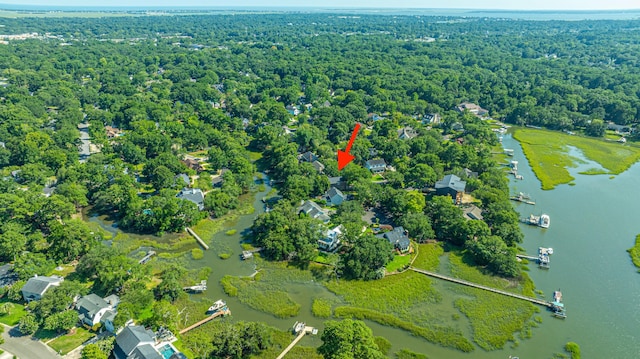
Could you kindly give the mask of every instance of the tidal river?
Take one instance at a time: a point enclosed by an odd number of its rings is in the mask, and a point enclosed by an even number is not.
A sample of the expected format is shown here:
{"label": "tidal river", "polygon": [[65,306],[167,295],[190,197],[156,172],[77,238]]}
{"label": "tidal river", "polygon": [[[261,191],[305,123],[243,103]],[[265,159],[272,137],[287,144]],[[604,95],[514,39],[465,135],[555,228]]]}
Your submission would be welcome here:
{"label": "tidal river", "polygon": [[[536,254],[539,246],[554,248],[550,270],[540,270],[532,263],[530,274],[538,289],[543,291],[546,298],[550,299],[554,290],[561,289],[568,316],[565,320],[555,319],[542,308],[540,314],[544,322],[534,330],[532,339],[519,340],[519,345],[514,348],[509,344],[501,351],[486,352],[479,348],[467,354],[433,345],[406,332],[368,322],[375,334],[387,337],[393,344],[392,352],[404,348],[427,354],[431,358],[471,358],[476,359],[507,358],[511,355],[526,359],[552,358],[553,353],[560,352],[567,341],[578,342],[585,358],[640,358],[640,275],[630,261],[626,249],[632,246],[636,234],[640,233],[640,223],[637,219],[640,202],[640,164],[634,165],[626,172],[611,179],[606,175],[593,176],[577,175],[579,171],[598,166],[586,163],[571,171],[576,178],[574,186],[562,185],[551,191],[542,191],[539,183],[528,164],[517,141],[507,134],[503,140],[504,147],[515,149],[514,159],[519,161],[519,172],[525,180],[510,180],[512,193],[523,192],[528,194],[536,201],[536,205],[514,204],[522,216],[545,213],[551,216],[551,227],[546,230],[522,225],[526,237],[522,246],[528,254]],[[239,261],[241,235],[247,232],[256,216],[265,210],[261,199],[270,189],[268,185],[265,190],[256,195],[254,201],[255,213],[243,216],[226,228],[236,228],[237,234],[229,236],[222,232],[214,236],[211,250],[205,252],[205,259],[191,262],[192,267],[207,265],[213,269],[206,294],[194,298],[213,300],[224,298],[232,311],[234,320],[263,321],[282,330],[289,328],[297,319],[322,329],[321,319],[312,317],[310,309],[313,297],[334,297],[323,286],[313,282],[286,287],[294,300],[302,306],[299,317],[282,319],[254,310],[225,294],[218,283],[224,275],[251,275],[254,270],[254,261]],[[319,337],[308,336],[300,345],[320,345]],[[231,248],[235,257],[222,261],[217,254]],[[435,281],[434,285],[439,288],[444,285]],[[579,152],[573,151],[572,155],[581,156]]]}

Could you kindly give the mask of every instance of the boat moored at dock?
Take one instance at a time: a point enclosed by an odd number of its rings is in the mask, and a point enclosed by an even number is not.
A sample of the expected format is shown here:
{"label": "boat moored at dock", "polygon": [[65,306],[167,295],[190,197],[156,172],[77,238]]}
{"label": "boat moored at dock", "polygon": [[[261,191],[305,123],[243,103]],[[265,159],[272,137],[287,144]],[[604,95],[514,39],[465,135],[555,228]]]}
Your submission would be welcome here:
{"label": "boat moored at dock", "polygon": [[222,300],[217,300],[213,305],[208,308],[207,312],[209,313],[213,313],[220,310],[224,309],[226,306],[226,302]]}
{"label": "boat moored at dock", "polygon": [[523,218],[522,217],[521,222],[531,225],[535,225],[542,228],[549,228],[550,224],[550,219],[549,215],[545,214],[540,214],[542,215],[538,216],[532,214],[527,218]]}

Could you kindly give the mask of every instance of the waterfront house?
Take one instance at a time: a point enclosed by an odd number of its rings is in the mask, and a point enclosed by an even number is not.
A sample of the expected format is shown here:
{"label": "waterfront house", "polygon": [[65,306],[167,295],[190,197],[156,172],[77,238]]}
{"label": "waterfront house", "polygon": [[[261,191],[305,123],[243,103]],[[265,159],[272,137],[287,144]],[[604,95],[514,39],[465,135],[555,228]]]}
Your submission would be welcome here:
{"label": "waterfront house", "polygon": [[301,206],[298,209],[298,213],[304,213],[310,217],[316,219],[318,219],[325,223],[329,222],[330,218],[326,212],[317,204],[314,202],[308,200],[303,202]]}
{"label": "waterfront house", "polygon": [[482,108],[478,105],[473,103],[468,102],[464,102],[456,106],[456,110],[462,113],[466,112],[467,111],[479,117],[483,117],[487,115],[488,114],[488,110]]}
{"label": "waterfront house", "polygon": [[201,189],[196,188],[192,189],[188,188],[184,188],[177,196],[178,198],[189,201],[197,205],[199,210],[204,210],[204,195]]}
{"label": "waterfront house", "polygon": [[325,197],[328,203],[332,205],[337,206],[341,204],[345,199],[345,195],[338,189],[334,187],[331,187],[327,192]]}
{"label": "waterfront house", "polygon": [[452,174],[449,174],[435,184],[436,194],[439,195],[446,195],[451,196],[455,203],[457,204],[461,203],[463,194],[464,194],[466,186],[466,182],[462,180],[457,176]]}
{"label": "waterfront house", "polygon": [[40,276],[36,275],[28,280],[22,288],[21,290],[23,297],[25,301],[29,302],[33,300],[40,300],[47,290],[54,286],[59,286],[64,279],[62,277],[54,276]]}
{"label": "waterfront house", "polygon": [[365,162],[365,168],[366,168],[375,174],[381,173],[385,171],[386,169],[386,162],[382,159],[372,159]]}
{"label": "waterfront house", "polygon": [[340,238],[339,238],[342,233],[344,229],[342,225],[336,227],[325,232],[323,238],[318,241],[318,246],[320,250],[327,251],[333,251],[339,247],[340,243]]}
{"label": "waterfront house", "polygon": [[116,295],[111,295],[103,299],[95,294],[91,293],[79,299],[76,303],[75,307],[79,314],[79,319],[83,325],[93,327],[99,323],[100,323],[110,332],[114,332],[114,326],[113,321],[117,313],[115,308],[119,302],[119,297]]}
{"label": "waterfront house", "polygon": [[155,335],[151,330],[147,330],[141,326],[127,326],[116,336],[114,349],[113,352],[114,359],[130,359],[134,358],[139,359],[164,359],[154,347],[155,343]]}
{"label": "waterfront house", "polygon": [[409,252],[410,247],[410,240],[408,236],[408,232],[402,227],[396,227],[391,231],[376,235],[376,237],[386,239],[395,247],[393,248],[403,253]]}

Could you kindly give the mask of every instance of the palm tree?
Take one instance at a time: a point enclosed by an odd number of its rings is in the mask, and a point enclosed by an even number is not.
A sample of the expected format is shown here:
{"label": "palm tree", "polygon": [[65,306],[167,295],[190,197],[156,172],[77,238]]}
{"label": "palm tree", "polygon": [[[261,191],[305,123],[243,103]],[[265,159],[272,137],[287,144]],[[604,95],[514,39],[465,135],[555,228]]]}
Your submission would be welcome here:
{"label": "palm tree", "polygon": [[7,315],[10,315],[15,306],[13,303],[9,302],[5,302],[5,303],[0,304],[0,313]]}

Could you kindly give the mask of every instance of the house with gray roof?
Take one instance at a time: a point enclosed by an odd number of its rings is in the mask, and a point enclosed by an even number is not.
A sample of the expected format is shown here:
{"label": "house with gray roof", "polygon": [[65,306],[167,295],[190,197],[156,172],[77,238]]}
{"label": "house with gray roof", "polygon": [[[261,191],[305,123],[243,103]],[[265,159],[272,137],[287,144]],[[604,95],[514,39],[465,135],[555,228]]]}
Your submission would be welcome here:
{"label": "house with gray roof", "polygon": [[340,190],[334,187],[331,187],[327,192],[325,197],[326,197],[327,202],[335,206],[342,204],[346,197]]}
{"label": "house with gray roof", "polygon": [[461,180],[457,175],[449,174],[435,184],[436,195],[450,195],[456,204],[461,203],[462,197],[465,191],[466,185],[466,181]]}
{"label": "house with gray roof", "polygon": [[192,202],[196,204],[199,210],[204,210],[204,194],[201,189],[195,188],[194,189],[188,188],[184,188],[177,196],[178,198]]}
{"label": "house with gray roof", "polygon": [[411,127],[407,126],[397,130],[399,139],[406,140],[414,138],[418,135],[415,129]]}
{"label": "house with gray roof", "polygon": [[23,297],[25,301],[29,302],[33,300],[40,300],[47,290],[54,286],[59,286],[64,279],[62,277],[54,276],[49,277],[47,276],[40,276],[36,275],[28,280],[21,290]]}
{"label": "house with gray roof", "polygon": [[336,177],[328,177],[329,181],[330,187],[334,187],[340,190],[346,190],[346,182],[341,178],[343,177],[340,176]]}
{"label": "house with gray roof", "polygon": [[319,205],[314,202],[307,200],[298,208],[298,213],[304,213],[310,217],[321,220],[323,222],[329,222],[330,218],[328,215]]}
{"label": "house with gray roof", "polygon": [[306,162],[313,163],[313,162],[318,160],[318,156],[313,153],[314,152],[308,151],[304,153],[300,155],[299,155],[298,159],[302,162]]}
{"label": "house with gray roof", "polygon": [[367,169],[374,173],[381,173],[385,171],[386,169],[386,162],[382,159],[374,159],[366,161],[365,166]]}
{"label": "house with gray roof", "polygon": [[116,359],[164,359],[154,348],[155,342],[155,335],[151,330],[147,330],[142,326],[127,326],[116,336],[113,354]]}
{"label": "house with gray roof", "polygon": [[104,299],[92,293],[82,297],[76,303],[75,307],[79,314],[79,319],[82,324],[92,327],[100,323],[110,332],[114,331],[113,319],[117,313],[115,308],[119,302],[119,297],[116,295],[112,295],[105,298]]}
{"label": "house with gray roof", "polygon": [[322,173],[324,171],[325,167],[322,163],[316,160],[312,162],[312,166],[316,169],[317,172]]}
{"label": "house with gray roof", "polygon": [[394,246],[394,248],[402,253],[408,252],[410,248],[410,240],[408,236],[408,232],[402,227],[396,227],[391,231],[384,233],[376,235],[376,237],[386,239]]}

